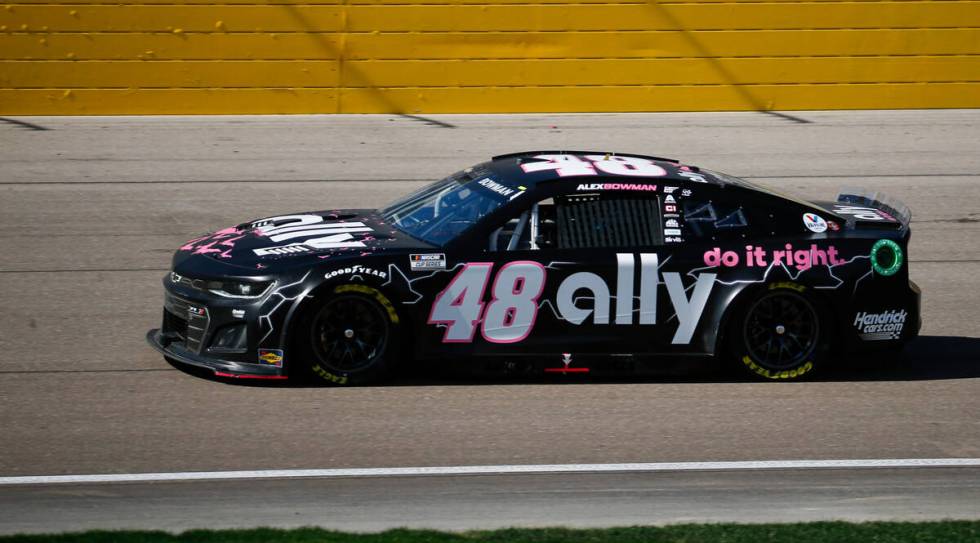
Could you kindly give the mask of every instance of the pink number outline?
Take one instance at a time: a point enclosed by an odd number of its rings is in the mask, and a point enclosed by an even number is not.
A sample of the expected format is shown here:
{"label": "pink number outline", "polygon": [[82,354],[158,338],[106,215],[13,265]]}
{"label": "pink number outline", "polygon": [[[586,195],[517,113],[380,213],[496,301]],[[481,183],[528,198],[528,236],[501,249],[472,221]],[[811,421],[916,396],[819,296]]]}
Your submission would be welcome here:
{"label": "pink number outline", "polygon": [[[478,325],[481,321],[484,313],[484,304],[483,299],[494,263],[490,262],[476,262],[465,264],[461,270],[457,273],[443,291],[438,294],[430,309],[427,324],[443,324],[447,326],[443,334],[442,343],[472,343]],[[445,320],[434,320],[434,313],[440,305],[443,296],[447,294],[453,286],[467,271],[471,267],[484,269],[481,285],[477,299],[477,318],[470,323],[469,337],[465,339],[449,339],[450,328],[457,323],[459,319]],[[461,306],[469,288],[467,285],[448,305],[452,306]]]}
{"label": "pink number outline", "polygon": [[[546,170],[553,169],[559,177],[574,176],[591,176],[598,175],[592,162],[583,159],[576,155],[537,155],[532,158],[544,160],[547,162],[537,162],[520,164],[522,169],[525,173],[532,173]],[[582,168],[582,171],[575,171],[575,167]]]}
{"label": "pink number outline", "polygon": [[585,159],[591,161],[594,167],[610,175],[648,177],[661,177],[667,175],[667,171],[655,163],[651,160],[643,158],[613,155],[609,157],[601,155],[586,155]]}
{"label": "pink number outline", "polygon": [[[514,265],[531,265],[541,270],[541,280],[539,288],[535,294],[529,301],[534,308],[531,321],[523,335],[517,338],[501,340],[488,337],[486,330],[486,320],[481,317],[481,335],[483,339],[491,343],[505,344],[521,342],[529,336],[535,325],[538,314],[538,301],[544,290],[547,279],[547,271],[543,265],[535,261],[513,261],[502,266],[495,276],[491,291],[493,297],[483,312],[484,317],[490,306],[500,301],[496,296],[497,282],[506,269]],[[527,285],[527,278],[523,276],[517,276],[512,287],[511,295],[517,295],[522,294]],[[517,284],[520,279],[521,284],[518,290]],[[506,323],[506,311],[504,321]]]}

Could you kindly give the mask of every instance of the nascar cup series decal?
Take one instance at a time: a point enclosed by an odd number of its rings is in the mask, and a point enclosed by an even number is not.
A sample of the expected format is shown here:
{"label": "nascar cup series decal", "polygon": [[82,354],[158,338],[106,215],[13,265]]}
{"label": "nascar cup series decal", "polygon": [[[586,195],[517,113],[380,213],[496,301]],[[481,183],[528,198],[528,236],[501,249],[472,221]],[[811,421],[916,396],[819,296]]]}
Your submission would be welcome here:
{"label": "nascar cup series decal", "polygon": [[444,253],[434,253],[430,254],[410,254],[410,269],[413,271],[438,270],[446,270],[446,257]]}
{"label": "nascar cup series decal", "polygon": [[[659,285],[664,284],[679,324],[672,340],[672,344],[689,344],[714,284],[716,273],[699,273],[692,289],[685,286],[679,272],[658,272],[658,255],[654,253],[639,254],[640,279],[639,290],[634,284],[634,270],[637,264],[637,255],[620,252],[617,256],[617,278],[612,290],[602,277],[592,272],[577,272],[565,278],[558,286],[555,303],[558,318],[579,326],[588,320],[597,325],[634,325],[657,325],[657,298]],[[442,343],[471,343],[479,327],[483,339],[493,343],[514,343],[526,339],[534,327],[540,306],[538,302],[548,276],[545,267],[534,261],[515,261],[503,265],[492,278],[494,265],[490,262],[467,263],[437,296],[431,308],[427,323],[446,326]],[[580,307],[576,301],[592,299],[591,307]],[[484,295],[489,285],[491,296],[489,303],[484,303]],[[638,319],[634,317],[638,297],[639,305]]]}

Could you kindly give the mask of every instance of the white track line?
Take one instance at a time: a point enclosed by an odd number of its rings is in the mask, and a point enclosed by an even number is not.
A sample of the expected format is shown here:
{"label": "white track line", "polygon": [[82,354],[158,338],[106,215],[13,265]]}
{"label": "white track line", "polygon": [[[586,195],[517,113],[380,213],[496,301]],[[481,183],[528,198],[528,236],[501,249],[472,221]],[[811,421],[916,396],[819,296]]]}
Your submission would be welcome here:
{"label": "white track line", "polygon": [[24,476],[0,477],[0,485],[20,485],[74,483],[166,482],[171,481],[256,479],[422,476],[455,475],[497,475],[520,474],[577,473],[709,471],[716,470],[735,471],[789,469],[840,469],[980,467],[980,458],[940,458],[936,459],[882,459],[747,461],[593,464],[497,465],[473,466],[366,468],[334,469],[294,469],[200,472]]}

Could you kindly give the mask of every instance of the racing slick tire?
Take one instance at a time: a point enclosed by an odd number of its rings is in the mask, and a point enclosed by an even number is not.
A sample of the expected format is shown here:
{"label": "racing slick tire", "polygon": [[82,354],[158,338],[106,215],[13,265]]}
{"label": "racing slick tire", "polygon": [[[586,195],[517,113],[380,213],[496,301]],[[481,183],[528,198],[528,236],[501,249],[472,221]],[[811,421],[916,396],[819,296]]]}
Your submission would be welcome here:
{"label": "racing slick tire", "polygon": [[827,340],[830,336],[824,311],[813,299],[805,294],[805,287],[794,283],[776,283],[768,286],[765,291],[755,293],[736,309],[736,317],[732,319],[728,333],[730,350],[738,366],[754,378],[764,380],[799,380],[812,377],[821,365],[827,350]]}
{"label": "racing slick tire", "polygon": [[330,295],[318,301],[307,313],[301,324],[305,333],[301,333],[297,339],[299,351],[308,363],[299,370],[314,381],[330,385],[353,386],[380,382],[392,372],[401,337],[400,320],[392,304],[379,290],[363,285],[342,285],[333,289]]}

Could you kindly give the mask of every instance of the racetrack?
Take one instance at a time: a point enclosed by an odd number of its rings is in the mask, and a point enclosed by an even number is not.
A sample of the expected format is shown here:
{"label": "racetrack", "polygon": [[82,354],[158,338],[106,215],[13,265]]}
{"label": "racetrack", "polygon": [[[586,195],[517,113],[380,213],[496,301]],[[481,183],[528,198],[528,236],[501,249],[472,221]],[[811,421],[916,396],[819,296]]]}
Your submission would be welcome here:
{"label": "racetrack", "polygon": [[[980,441],[980,111],[938,111],[801,112],[789,117],[755,113],[615,115],[439,116],[433,119],[405,116],[21,118],[0,122],[0,476],[312,468],[880,458],[979,458]],[[517,150],[558,148],[652,153],[750,178],[808,197],[833,197],[841,184],[882,189],[912,207],[911,275],[923,290],[923,335],[893,367],[837,368],[813,383],[746,383],[709,371],[671,372],[658,379],[592,383],[561,379],[531,382],[476,381],[443,375],[413,374],[393,385],[352,389],[230,385],[176,371],[143,342],[144,331],[159,324],[162,278],[177,245],[201,233],[263,216],[315,209],[378,206],[404,192],[493,155]],[[259,495],[245,483],[176,483],[127,492],[81,485],[3,488],[0,503],[19,504],[35,516],[0,516],[0,532],[94,526],[64,512],[86,510],[87,498],[109,492],[118,508],[141,498],[149,511],[166,503],[174,485],[257,508],[266,499],[281,505],[282,514],[241,520],[294,526],[305,488],[331,486],[297,480],[263,484],[272,494]],[[858,518],[980,518],[980,467],[920,472],[865,470],[831,476],[842,500],[859,493]],[[561,523],[562,517],[512,513],[483,524],[458,521],[461,508],[501,502],[499,495],[523,496],[527,507],[547,507],[547,492],[530,497],[522,490],[544,484],[530,476],[480,476],[480,492],[424,492],[431,479],[401,479],[391,484],[409,496],[431,496],[403,515],[392,513],[392,499],[372,514],[379,483],[348,479],[342,491],[372,523],[347,525],[371,530],[396,525],[470,527]],[[673,474],[659,499],[646,490],[603,494],[603,507],[581,509],[581,525],[708,520],[778,520],[804,517],[773,514],[772,503],[741,499],[742,509],[720,511],[705,497],[705,475]],[[548,489],[623,488],[629,476],[548,476]],[[796,489],[787,493],[788,509],[803,511],[808,493],[828,480],[798,473],[770,472]],[[616,505],[658,499],[689,503],[671,515]],[[726,488],[735,499],[760,486],[759,478],[725,474]],[[954,479],[958,490],[943,497],[948,506],[917,509],[917,500],[890,497],[935,498]],[[188,526],[209,526],[206,506],[179,509]],[[814,518],[851,518],[828,506]],[[163,512],[140,526],[170,527]],[[322,517],[334,527],[344,527],[342,519]],[[918,476],[929,484],[909,485]]]}

